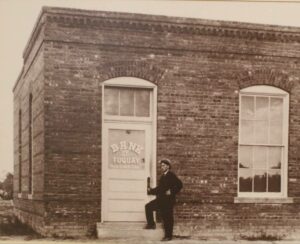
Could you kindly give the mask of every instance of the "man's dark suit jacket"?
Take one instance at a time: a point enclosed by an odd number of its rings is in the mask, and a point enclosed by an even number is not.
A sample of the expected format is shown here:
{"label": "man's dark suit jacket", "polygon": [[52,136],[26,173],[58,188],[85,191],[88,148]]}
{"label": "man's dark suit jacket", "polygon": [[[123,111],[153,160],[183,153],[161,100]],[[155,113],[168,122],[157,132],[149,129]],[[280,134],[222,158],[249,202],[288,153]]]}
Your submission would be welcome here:
{"label": "man's dark suit jacket", "polygon": [[[182,186],[183,186],[181,181],[173,172],[169,171],[167,173],[162,175],[160,179],[157,187],[150,189],[149,194],[154,195],[156,195],[157,199],[159,203],[165,205],[163,204],[175,203],[175,198],[177,193],[181,190]],[[171,194],[167,196],[166,192],[170,189]]]}

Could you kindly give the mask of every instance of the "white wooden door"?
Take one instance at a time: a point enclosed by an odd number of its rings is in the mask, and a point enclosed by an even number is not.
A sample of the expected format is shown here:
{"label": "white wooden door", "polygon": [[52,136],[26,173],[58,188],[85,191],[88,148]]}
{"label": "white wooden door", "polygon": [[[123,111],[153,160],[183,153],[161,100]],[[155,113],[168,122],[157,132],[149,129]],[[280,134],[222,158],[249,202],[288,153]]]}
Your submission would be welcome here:
{"label": "white wooden door", "polygon": [[147,185],[147,177],[150,177],[153,166],[151,160],[152,144],[151,125],[147,124],[131,123],[115,123],[105,123],[104,127],[103,158],[103,176],[102,201],[103,205],[102,218],[103,221],[145,221],[144,205],[150,200],[146,193]]}

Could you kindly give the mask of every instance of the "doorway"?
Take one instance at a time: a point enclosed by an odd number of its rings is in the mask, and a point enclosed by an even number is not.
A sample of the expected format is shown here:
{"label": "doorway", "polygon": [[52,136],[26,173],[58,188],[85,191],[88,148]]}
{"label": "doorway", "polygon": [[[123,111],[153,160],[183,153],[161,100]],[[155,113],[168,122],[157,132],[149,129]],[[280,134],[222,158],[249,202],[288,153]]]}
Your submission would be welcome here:
{"label": "doorway", "polygon": [[147,178],[150,177],[153,186],[156,181],[156,118],[156,112],[155,108],[156,98],[156,89],[155,85],[147,81],[141,79],[130,77],[122,77],[105,81],[103,87],[103,98],[102,153],[102,222],[109,221],[145,221],[144,205],[149,201],[151,197],[147,195]]}

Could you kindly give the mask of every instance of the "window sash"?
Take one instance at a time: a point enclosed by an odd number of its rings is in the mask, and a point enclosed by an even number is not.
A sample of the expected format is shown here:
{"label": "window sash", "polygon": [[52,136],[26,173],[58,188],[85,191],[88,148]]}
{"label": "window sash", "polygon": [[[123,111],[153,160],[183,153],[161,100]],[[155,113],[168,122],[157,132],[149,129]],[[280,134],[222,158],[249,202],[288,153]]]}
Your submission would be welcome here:
{"label": "window sash", "polygon": [[[283,117],[284,113],[283,112],[284,98],[282,97],[267,96],[253,95],[241,95],[240,118],[240,129],[239,140],[240,144],[250,144],[283,145]],[[278,113],[278,108],[274,108],[274,101],[281,101],[279,108],[279,116]],[[252,104],[250,103],[250,99],[252,100]]]}
{"label": "window sash", "polygon": [[[239,192],[244,194],[248,193],[253,194],[259,193],[261,191],[256,187],[260,187],[258,180],[265,181],[265,188],[264,193],[280,194],[282,192],[283,164],[284,147],[253,146],[249,146],[239,145],[239,163],[238,167],[239,173]],[[259,175],[265,176],[265,179],[262,179]],[[278,172],[280,177],[278,183]]]}
{"label": "window sash", "polygon": [[[285,197],[287,194],[287,138],[288,124],[288,94],[285,92],[276,88],[271,87],[272,93],[266,92],[268,87],[264,86],[264,93],[259,93],[260,87],[256,86],[249,89],[250,92],[245,91],[247,88],[240,93],[239,133],[239,150],[238,157],[239,155],[238,166],[238,197]],[[256,147],[276,148],[281,150],[281,162],[280,169],[265,169],[267,173],[265,181],[266,183],[266,191],[262,192],[254,192],[254,172],[259,169],[252,168],[248,170],[252,177],[251,188],[251,192],[241,191],[240,179],[243,174],[247,175],[248,174],[242,171],[248,171],[240,167],[240,163],[241,157],[240,148],[245,146]],[[259,124],[257,121],[267,121],[267,140],[256,140],[256,133],[260,131],[255,131],[255,127]],[[252,140],[243,140],[242,123],[243,119],[254,125],[252,129]],[[263,99],[268,99],[268,109],[265,113],[257,114],[256,107],[257,109],[256,99],[264,98],[259,102],[263,102]],[[242,99],[247,97],[248,103],[253,99],[253,105],[248,106],[247,111],[243,111],[244,105]],[[276,134],[277,138],[276,140],[272,138],[274,130],[278,130],[279,127],[281,132]],[[278,122],[279,126],[273,126],[273,121]],[[278,181],[278,174],[280,174],[280,178]],[[278,94],[274,93],[278,90]],[[277,139],[281,136],[281,140]],[[281,191],[278,191],[279,187]],[[273,177],[268,177],[269,175]]]}
{"label": "window sash", "polygon": [[153,113],[153,108],[152,104],[153,98],[153,89],[149,88],[138,87],[134,87],[108,86],[107,84],[104,88],[104,114],[106,120],[119,120],[148,121],[152,121]]}

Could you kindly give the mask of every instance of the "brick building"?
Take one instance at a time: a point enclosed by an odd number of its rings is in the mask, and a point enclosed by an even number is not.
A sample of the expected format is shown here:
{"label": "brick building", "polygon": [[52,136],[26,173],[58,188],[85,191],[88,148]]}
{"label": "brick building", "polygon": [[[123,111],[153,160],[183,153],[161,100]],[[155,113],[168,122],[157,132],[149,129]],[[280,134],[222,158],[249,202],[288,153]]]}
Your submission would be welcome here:
{"label": "brick building", "polygon": [[24,52],[24,67],[14,87],[14,157],[15,161],[14,196],[15,211],[18,217],[44,235],[68,235],[77,236],[91,234],[97,222],[144,221],[144,204],[150,199],[146,194],[146,180],[149,176],[153,187],[160,172],[155,162],[165,157],[171,159],[174,170],[183,181],[184,187],[178,198],[175,216],[177,233],[201,237],[248,238],[261,235],[282,238],[296,238],[300,236],[300,172],[299,168],[300,118],[300,69],[300,28],[134,14],[91,11],[47,7],[42,10]]}

